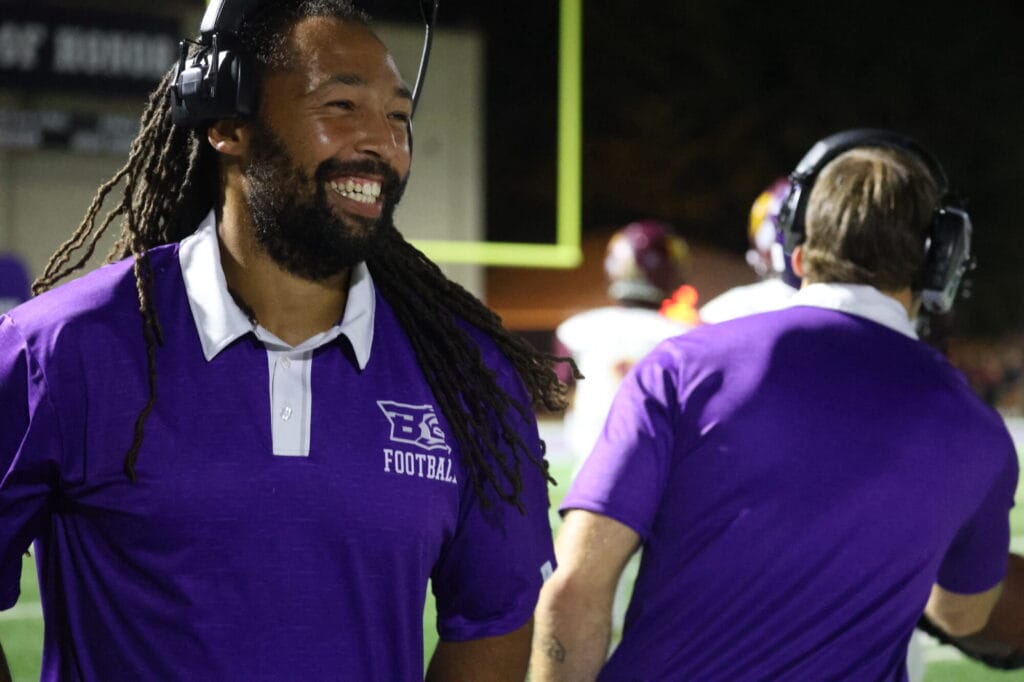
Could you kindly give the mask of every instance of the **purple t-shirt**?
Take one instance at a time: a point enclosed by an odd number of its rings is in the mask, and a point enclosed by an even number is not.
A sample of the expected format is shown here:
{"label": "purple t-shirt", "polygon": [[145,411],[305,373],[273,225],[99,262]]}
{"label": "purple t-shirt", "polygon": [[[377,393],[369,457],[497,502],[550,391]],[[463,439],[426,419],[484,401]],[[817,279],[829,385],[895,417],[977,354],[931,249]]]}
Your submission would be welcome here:
{"label": "purple t-shirt", "polygon": [[[114,263],[0,316],[0,520],[0,609],[16,602],[22,553],[35,538],[45,622],[43,679],[247,680],[325,679],[410,680],[423,678],[422,617],[428,578],[437,597],[438,628],[443,640],[465,640],[507,633],[528,622],[552,554],[546,483],[535,466],[523,464],[525,516],[500,500],[482,510],[446,420],[420,370],[407,337],[384,298],[377,295],[372,354],[361,371],[345,336],[313,352],[311,442],[306,458],[272,455],[267,352],[250,333],[207,362],[203,355],[173,245],[152,250],[156,305],[166,342],[157,351],[157,398],[137,463],[138,483],[128,482],[122,467],[137,415],[147,399],[147,367],[131,263]],[[524,387],[494,345],[474,332],[484,359],[515,398],[526,400]],[[511,415],[528,447],[540,452],[535,422]],[[429,435],[402,428],[403,420],[430,425]]]}
{"label": "purple t-shirt", "polygon": [[596,511],[633,528],[643,539],[643,555],[621,642],[602,671],[602,680],[905,680],[906,645],[934,582],[959,594],[989,590],[1005,576],[1009,542],[1008,516],[1018,476],[1015,448],[999,416],[971,394],[961,375],[926,345],[864,318],[819,308],[796,307],[701,328],[663,343],[627,376],[598,444],[574,482],[561,508]]}

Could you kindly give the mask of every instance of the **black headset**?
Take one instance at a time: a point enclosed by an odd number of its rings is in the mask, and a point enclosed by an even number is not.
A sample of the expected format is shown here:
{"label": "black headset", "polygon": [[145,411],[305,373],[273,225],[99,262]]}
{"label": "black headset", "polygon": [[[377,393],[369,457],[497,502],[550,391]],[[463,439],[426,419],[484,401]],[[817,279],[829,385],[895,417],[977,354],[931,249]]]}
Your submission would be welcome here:
{"label": "black headset", "polygon": [[[218,119],[255,114],[258,105],[259,71],[255,58],[244,50],[237,37],[244,20],[249,17],[262,5],[268,4],[271,0],[212,0],[202,18],[199,41],[182,40],[179,46],[179,59],[171,92],[171,112],[174,123],[183,127],[198,128]],[[440,0],[419,0],[425,26],[424,44],[412,97],[413,113],[416,108],[424,82]],[[190,44],[199,48],[189,57]]]}
{"label": "black headset", "polygon": [[952,199],[946,174],[937,159],[910,137],[892,131],[876,129],[853,129],[836,133],[817,142],[801,160],[789,177],[790,190],[780,209],[778,225],[784,237],[785,252],[788,256],[806,237],[805,215],[810,194],[819,173],[833,159],[848,150],[861,147],[882,147],[907,152],[916,158],[926,167],[937,186],[940,198],[926,237],[924,265],[912,285],[913,290],[920,292],[924,309],[931,313],[942,314],[951,309],[965,273],[973,267],[971,249],[972,223],[966,211]]}

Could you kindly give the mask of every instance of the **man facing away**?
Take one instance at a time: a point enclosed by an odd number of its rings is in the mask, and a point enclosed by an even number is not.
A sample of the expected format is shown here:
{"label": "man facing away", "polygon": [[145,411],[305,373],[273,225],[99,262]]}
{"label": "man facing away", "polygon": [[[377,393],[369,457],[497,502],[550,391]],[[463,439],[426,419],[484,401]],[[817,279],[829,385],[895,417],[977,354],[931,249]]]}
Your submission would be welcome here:
{"label": "man facing away", "polygon": [[[41,292],[81,266],[113,217],[124,218],[116,256],[130,256],[46,293],[0,317],[0,609],[16,603],[22,555],[34,539],[45,619],[43,677],[64,680],[411,680],[424,678],[422,616],[428,578],[437,599],[439,643],[427,672],[430,679],[523,679],[528,658],[532,613],[542,580],[553,568],[544,463],[530,404],[536,399],[557,410],[565,400],[549,360],[503,329],[498,319],[403,240],[390,219],[409,174],[411,97],[385,47],[347,0],[266,2],[242,22],[235,49],[250,54],[259,69],[259,105],[252,114],[220,117],[190,129],[171,123],[172,71],[152,96],[127,165],[100,193],[81,227],[56,255],[36,286]],[[105,222],[96,221],[104,199],[119,180],[127,186]]]}
{"label": "man facing away", "polygon": [[[665,342],[635,368],[617,395],[604,433],[563,502],[564,521],[555,547],[560,566],[541,593],[534,643],[532,679],[841,680],[906,680],[906,644],[923,609],[948,632],[961,636],[984,626],[1007,568],[1010,510],[1019,471],[1013,444],[998,415],[983,404],[941,355],[916,339],[909,319],[928,228],[939,205],[937,181],[916,155],[884,145],[852,148],[826,164],[808,191],[804,243],[792,252],[794,270],[805,283],[788,308],[703,327]],[[621,643],[607,662],[609,604],[623,564],[642,542],[644,552]]]}

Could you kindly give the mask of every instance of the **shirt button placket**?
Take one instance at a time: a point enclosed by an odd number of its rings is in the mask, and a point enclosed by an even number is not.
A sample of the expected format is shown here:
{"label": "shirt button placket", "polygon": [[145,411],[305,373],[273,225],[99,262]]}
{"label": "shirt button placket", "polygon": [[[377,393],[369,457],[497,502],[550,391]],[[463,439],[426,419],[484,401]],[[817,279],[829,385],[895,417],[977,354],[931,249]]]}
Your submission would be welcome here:
{"label": "shirt button placket", "polygon": [[[290,403],[285,403],[280,412],[280,416],[281,420],[286,422],[289,421],[293,414],[293,409]],[[293,362],[289,356],[285,355],[281,357],[280,362],[282,369],[290,375],[292,371]],[[287,385],[291,385],[291,381],[289,381]]]}

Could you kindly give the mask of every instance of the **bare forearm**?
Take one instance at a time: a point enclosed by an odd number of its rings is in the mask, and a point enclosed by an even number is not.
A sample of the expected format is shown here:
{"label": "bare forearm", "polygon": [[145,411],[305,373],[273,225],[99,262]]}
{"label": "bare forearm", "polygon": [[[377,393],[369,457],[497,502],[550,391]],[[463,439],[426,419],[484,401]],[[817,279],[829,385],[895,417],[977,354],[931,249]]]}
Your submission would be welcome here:
{"label": "bare forearm", "polygon": [[948,591],[938,585],[933,586],[931,595],[925,608],[925,613],[931,621],[950,635],[957,638],[975,634],[984,627],[1002,590],[1002,583],[984,592],[973,594],[961,594]]}
{"label": "bare forearm", "polygon": [[595,680],[606,659],[610,638],[611,600],[594,601],[592,595],[575,594],[572,588],[558,583],[557,577],[552,579],[542,592],[535,619],[535,629],[530,671],[533,682],[553,682]]}
{"label": "bare forearm", "polygon": [[1024,557],[1011,554],[1008,572],[1001,592],[984,628],[975,634],[962,637],[952,637],[936,623],[927,618],[923,619],[921,627],[941,641],[957,647],[972,657],[980,660],[992,667],[1002,669],[1024,669],[1024,616],[1024,562]]}
{"label": "bare forearm", "polygon": [[566,514],[556,542],[556,554],[559,566],[542,588],[535,616],[535,631],[531,660],[531,674],[533,682],[583,681],[596,679],[607,657],[610,636],[612,605],[616,588],[626,563],[639,545],[640,538],[633,529],[611,518],[585,510],[573,509]]}

